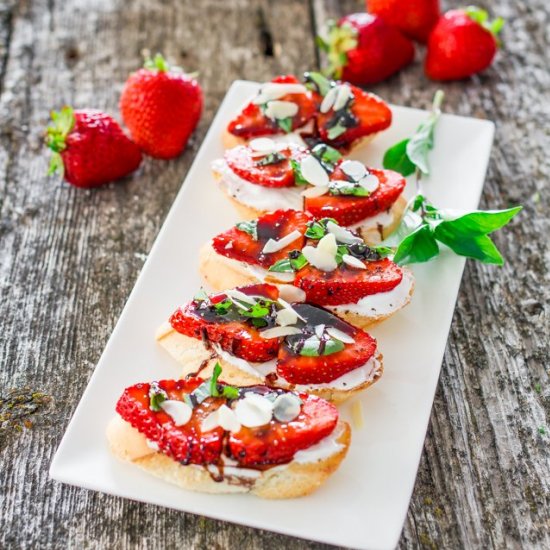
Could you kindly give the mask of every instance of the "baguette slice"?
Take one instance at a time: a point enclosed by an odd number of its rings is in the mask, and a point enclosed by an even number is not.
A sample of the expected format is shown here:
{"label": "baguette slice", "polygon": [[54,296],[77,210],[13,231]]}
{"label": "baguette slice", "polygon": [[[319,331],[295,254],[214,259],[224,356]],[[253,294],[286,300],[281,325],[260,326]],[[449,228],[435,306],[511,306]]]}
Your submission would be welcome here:
{"label": "baguette slice", "polygon": [[[220,255],[213,248],[209,241],[201,249],[199,253],[199,270],[205,283],[214,290],[220,290],[264,282],[278,285],[283,298],[289,301],[297,301],[292,298],[287,298],[284,294],[285,290],[291,292],[297,288],[289,284],[289,280],[277,279],[278,273],[263,272],[259,269],[248,269],[245,263]],[[395,304],[395,308],[391,311],[372,311],[365,315],[339,307],[326,307],[351,324],[360,328],[371,327],[382,322],[407,305],[411,300],[414,290],[414,278],[408,269],[403,268],[404,276],[410,284],[407,295],[402,297],[400,302]]]}
{"label": "baguette slice", "polygon": [[[218,362],[222,368],[220,379],[229,384],[237,386],[245,386],[259,384],[266,384],[266,376],[263,375],[251,365],[242,360],[238,360],[240,367],[224,358],[213,349],[207,350],[202,341],[179,333],[169,324],[169,323],[165,323],[157,330],[156,337],[157,342],[183,367],[180,375],[181,379],[192,374],[206,379],[212,375],[215,366]],[[331,387],[327,384],[320,385],[317,388],[313,385],[305,387],[303,390],[337,404],[343,402],[364,390],[379,380],[383,373],[383,356],[379,353],[375,359],[375,364],[370,379],[350,389]],[[277,383],[270,383],[271,386],[277,386]]]}
{"label": "baguette slice", "polygon": [[309,494],[319,488],[338,467],[347,454],[351,439],[351,431],[347,422],[339,421],[335,431],[335,451],[330,455],[311,462],[301,462],[293,461],[286,465],[278,466],[262,471],[253,470],[257,477],[231,475],[225,474],[223,481],[216,481],[206,468],[198,466],[185,466],[163,454],[150,448],[144,436],[116,414],[107,427],[107,437],[112,453],[120,460],[134,464],[156,477],[187,490],[216,494],[239,493],[249,493],[266,499],[280,499],[301,497]]}

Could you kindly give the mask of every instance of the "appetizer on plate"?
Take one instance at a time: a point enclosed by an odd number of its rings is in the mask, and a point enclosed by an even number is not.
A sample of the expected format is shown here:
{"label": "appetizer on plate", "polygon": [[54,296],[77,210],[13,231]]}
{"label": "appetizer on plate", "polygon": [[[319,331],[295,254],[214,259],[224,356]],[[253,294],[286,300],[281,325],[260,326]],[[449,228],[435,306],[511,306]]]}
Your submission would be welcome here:
{"label": "appetizer on plate", "polygon": [[238,388],[218,382],[219,366],[209,381],[194,377],[183,380],[165,380],[149,383],[140,383],[125,389],[116,406],[117,414],[108,425],[107,435],[112,451],[119,459],[133,463],[155,476],[186,489],[211,493],[250,493],[265,498],[291,498],[306,495],[317,489],[337,468],[346,455],[350,442],[349,424],[340,421],[336,406],[316,396],[258,385]]}
{"label": "appetizer on plate", "polygon": [[390,126],[392,118],[391,110],[385,102],[376,95],[366,92],[350,84],[332,81],[317,73],[305,73],[303,85],[294,75],[280,76],[263,85],[258,92],[235,118],[231,120],[224,132],[222,138],[225,147],[230,148],[258,137],[276,136],[286,141],[296,139],[300,142],[304,140],[311,142],[322,141],[342,151],[347,152],[372,138],[377,133]]}
{"label": "appetizer on plate", "polygon": [[363,328],[388,318],[409,303],[414,289],[414,279],[410,271],[383,257],[386,250],[381,247],[370,247],[354,232],[344,228],[330,218],[315,220],[308,213],[292,210],[280,210],[263,215],[255,220],[237,223],[233,228],[216,236],[200,250],[200,272],[207,283],[216,290],[258,282],[264,282],[279,285],[281,296],[291,302],[307,301],[324,307],[351,323]]}
{"label": "appetizer on plate", "polygon": [[322,143],[315,145],[311,150],[295,144],[277,142],[269,138],[256,138],[246,146],[242,145],[226,151],[223,159],[216,160],[212,165],[214,176],[243,219],[251,219],[271,210],[289,208],[308,211],[316,218],[331,217],[341,225],[357,230],[368,243],[377,243],[389,236],[399,225],[406,203],[403,193],[406,183],[403,176],[391,170],[369,168],[357,160],[347,160],[334,148]]}
{"label": "appetizer on plate", "polygon": [[258,284],[228,290],[208,296],[203,290],[189,303],[177,309],[167,322],[160,327],[156,336],[157,340],[183,367],[182,376],[205,376],[212,373],[218,361],[222,366],[224,381],[237,385],[266,384],[273,388],[294,389],[314,394],[335,402],[341,402],[376,382],[382,374],[382,357],[377,348],[376,340],[362,330],[351,325],[327,310],[308,303],[289,303],[281,298],[277,286]]}

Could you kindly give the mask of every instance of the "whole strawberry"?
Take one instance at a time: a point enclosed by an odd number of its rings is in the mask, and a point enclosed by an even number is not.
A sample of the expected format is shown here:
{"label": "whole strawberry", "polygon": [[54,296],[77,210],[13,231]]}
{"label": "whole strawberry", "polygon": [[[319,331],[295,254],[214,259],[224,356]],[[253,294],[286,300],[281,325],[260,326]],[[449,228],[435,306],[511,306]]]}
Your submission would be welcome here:
{"label": "whole strawberry", "polygon": [[126,82],[121,95],[120,106],[122,117],[134,140],[145,153],[153,157],[167,159],[174,158],[182,152],[198,122],[202,111],[203,99],[201,88],[193,77],[170,67],[161,55],[157,54],[153,60],[147,60],[144,67],[131,75]]}
{"label": "whole strawberry", "polygon": [[366,0],[367,12],[378,15],[387,22],[398,29],[409,38],[422,42],[426,42],[430,32],[436,23],[440,15],[439,0]]}
{"label": "whole strawberry", "polygon": [[326,39],[320,39],[320,44],[327,53],[329,64],[328,71],[332,77],[344,80],[359,85],[371,84],[384,80],[398,71],[412,61],[414,56],[414,44],[396,29],[377,16],[365,13],[356,13],[344,17],[337,22],[329,24],[328,31]]}
{"label": "whole strawberry", "polygon": [[74,110],[70,107],[64,107],[58,112],[51,112],[53,124],[46,129],[46,144],[54,152],[50,163],[49,174],[61,171],[66,181],[77,187],[90,188],[99,186],[126,176],[138,168],[142,159],[141,151],[124,133],[116,121],[110,116],[98,110]]}
{"label": "whole strawberry", "polygon": [[435,80],[454,80],[466,78],[487,68],[492,62],[498,48],[497,35],[505,22],[500,17],[489,23],[487,12],[478,8],[470,7],[469,8],[449,11],[440,18],[429,37],[427,53],[425,64],[425,72],[428,77]]}

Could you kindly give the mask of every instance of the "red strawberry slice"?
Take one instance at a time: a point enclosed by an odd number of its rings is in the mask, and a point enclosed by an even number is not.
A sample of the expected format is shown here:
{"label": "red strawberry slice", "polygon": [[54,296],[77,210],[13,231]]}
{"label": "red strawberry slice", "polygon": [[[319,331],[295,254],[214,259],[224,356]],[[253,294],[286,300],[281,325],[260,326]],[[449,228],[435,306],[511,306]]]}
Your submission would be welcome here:
{"label": "red strawberry slice", "polygon": [[[407,182],[399,173],[388,170],[381,170],[369,168],[370,173],[378,177],[379,181],[379,187],[367,197],[324,195],[317,197],[305,198],[304,208],[316,218],[330,217],[335,219],[341,225],[347,226],[355,224],[389,209],[402,193]],[[337,168],[330,178],[334,180],[346,179],[345,175]]]}
{"label": "red strawberry slice", "polygon": [[390,126],[392,119],[392,113],[389,107],[382,99],[375,95],[364,91],[352,85],[351,88],[355,97],[351,106],[351,111],[358,120],[359,124],[347,130],[339,136],[331,140],[328,136],[329,127],[328,125],[334,114],[333,109],[326,113],[318,113],[317,118],[317,124],[319,135],[321,140],[334,147],[347,151],[356,140],[383,130]]}
{"label": "red strawberry slice", "polygon": [[[198,300],[193,300],[182,308],[178,308],[169,320],[172,326],[177,332],[190,337],[214,343],[233,355],[252,362],[264,362],[276,357],[280,342],[278,338],[264,339],[256,328],[239,320],[232,320],[217,314],[212,309],[200,310]],[[241,287],[237,289],[246,293],[263,296],[271,300],[275,300],[279,297],[277,288],[271,285],[262,284],[249,287]],[[220,293],[209,297],[212,303],[218,303],[226,299],[226,294]]]}
{"label": "red strawberry slice", "polygon": [[291,461],[297,451],[310,447],[329,435],[334,431],[339,417],[338,411],[334,405],[318,397],[303,393],[299,395],[303,403],[299,416],[289,423],[282,423],[272,420],[269,425],[256,428],[243,428],[238,432],[230,435],[229,446],[232,455],[242,466],[269,464],[279,464]]}
{"label": "red strawberry slice", "polygon": [[356,303],[362,298],[369,295],[390,291],[401,282],[403,275],[402,269],[398,265],[387,259],[365,262],[366,269],[362,270],[346,266],[346,264],[342,264],[335,270],[331,272],[321,271],[309,264],[297,273],[294,284],[305,291],[307,302],[322,305],[338,305]]}
{"label": "red strawberry slice", "polygon": [[299,314],[307,319],[308,325],[316,326],[322,324],[339,329],[354,338],[355,342],[350,344],[346,344],[343,350],[332,354],[311,357],[297,354],[289,344],[293,339],[297,340],[304,336],[295,336],[287,338],[279,350],[277,366],[277,373],[290,383],[297,384],[313,384],[328,383],[365,364],[374,354],[377,348],[376,340],[365,332],[347,323],[325,310],[306,304],[295,304],[294,307]]}
{"label": "red strawberry slice", "polygon": [[[227,128],[228,132],[243,139],[251,139],[255,137],[265,136],[283,133],[283,131],[276,123],[265,116],[262,112],[260,106],[250,102],[237,117],[230,122]],[[298,105],[298,112],[292,119],[292,130],[302,127],[315,116],[316,104],[311,93],[305,94],[289,94],[284,96],[279,100],[292,102]],[[280,76],[272,80],[272,82],[281,83],[300,83],[296,77],[291,75]]]}
{"label": "red strawberry slice", "polygon": [[241,178],[252,183],[268,187],[291,187],[295,185],[295,178],[293,169],[289,159],[293,159],[298,161],[307,156],[308,152],[304,148],[290,144],[288,148],[279,151],[277,152],[285,158],[269,164],[265,164],[266,156],[262,157],[254,154],[254,151],[250,147],[242,146],[238,146],[225,152],[225,160],[232,171]]}
{"label": "red strawberry slice", "polygon": [[[224,403],[224,399],[214,398],[208,398],[194,410],[191,420],[183,426],[176,426],[171,416],[162,411],[154,412],[150,407],[150,396],[151,384],[145,383],[140,383],[126,389],[116,405],[116,410],[121,417],[135,428],[149,440],[158,444],[159,448],[163,453],[184,464],[209,464],[218,462],[222,451],[224,433],[222,428],[217,428],[202,434],[201,423],[205,417]],[[166,380],[158,382],[152,389],[165,391],[169,399],[181,401],[184,394],[189,394],[204,381],[199,378],[191,378],[187,380]]]}
{"label": "red strawberry slice", "polygon": [[220,255],[250,264],[257,265],[267,268],[277,261],[286,258],[289,252],[296,249],[301,250],[305,243],[305,238],[299,238],[281,250],[276,252],[265,254],[262,251],[265,245],[270,238],[278,240],[296,230],[304,234],[307,228],[307,224],[312,218],[308,213],[292,210],[278,210],[259,217],[257,221],[257,240],[245,231],[235,227],[213,238],[212,245],[215,251]]}

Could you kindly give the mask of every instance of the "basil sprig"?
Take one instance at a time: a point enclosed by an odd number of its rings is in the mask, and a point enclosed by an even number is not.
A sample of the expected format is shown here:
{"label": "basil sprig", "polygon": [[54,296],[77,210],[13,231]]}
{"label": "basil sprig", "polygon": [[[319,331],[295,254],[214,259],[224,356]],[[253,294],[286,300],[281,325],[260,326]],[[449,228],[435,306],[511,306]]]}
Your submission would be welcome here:
{"label": "basil sprig", "polygon": [[426,262],[439,254],[440,250],[439,243],[444,244],[459,255],[472,258],[490,264],[503,265],[504,259],[489,235],[508,223],[523,207],[519,206],[503,210],[465,212],[461,213],[437,208],[427,201],[425,197],[419,194],[411,202],[404,217],[401,225],[395,236],[399,240],[395,249],[394,262],[401,264]]}
{"label": "basil sprig", "polygon": [[308,264],[308,262],[302,252],[296,251],[291,251],[288,258],[275,262],[271,267],[270,265],[269,271],[281,273],[298,271]]}
{"label": "basil sprig", "polygon": [[429,175],[430,171],[428,156],[429,151],[433,149],[434,143],[434,130],[441,113],[441,105],[445,94],[439,89],[434,96],[432,111],[429,116],[418,128],[413,136],[399,142],[387,150],[383,159],[383,164],[384,168],[394,170],[406,177],[414,173],[418,169],[423,175]]}
{"label": "basil sprig", "polygon": [[258,240],[257,225],[257,220],[250,221],[243,221],[236,224],[236,228],[250,235],[254,240]]}
{"label": "basil sprig", "polygon": [[149,397],[149,405],[151,410],[157,412],[161,411],[161,403],[168,399],[168,395],[164,390],[160,388],[157,382],[153,382],[150,384]]}
{"label": "basil sprig", "polygon": [[183,396],[183,401],[193,408],[201,404],[206,399],[210,397],[224,397],[228,399],[237,399],[239,396],[239,392],[238,388],[232,386],[219,384],[218,379],[222,372],[222,368],[218,361],[216,363],[213,370],[212,376],[201,384],[190,393]]}

